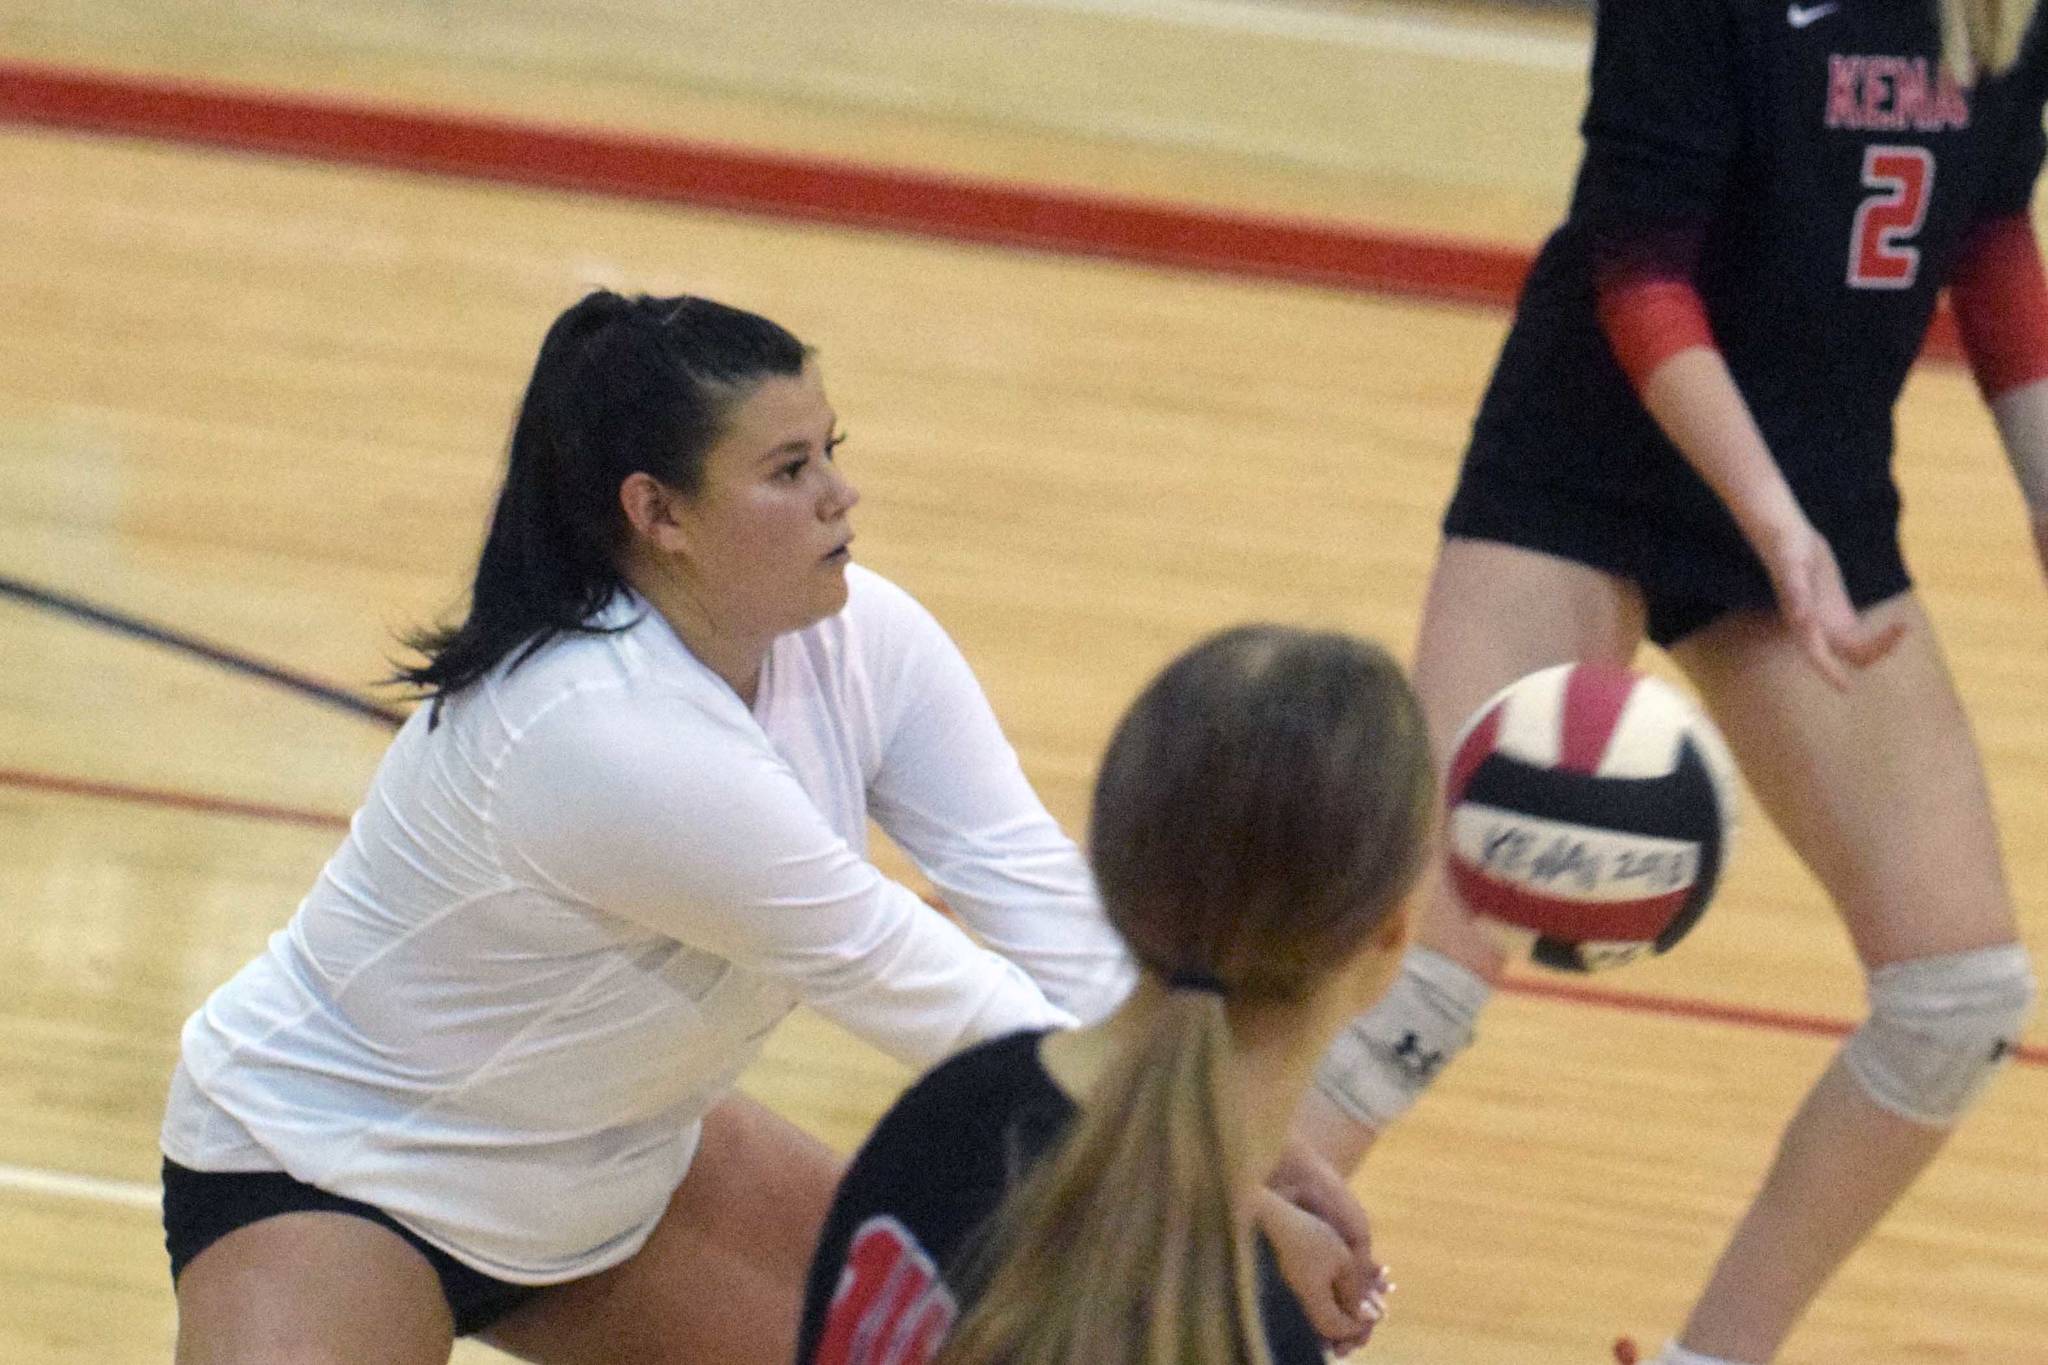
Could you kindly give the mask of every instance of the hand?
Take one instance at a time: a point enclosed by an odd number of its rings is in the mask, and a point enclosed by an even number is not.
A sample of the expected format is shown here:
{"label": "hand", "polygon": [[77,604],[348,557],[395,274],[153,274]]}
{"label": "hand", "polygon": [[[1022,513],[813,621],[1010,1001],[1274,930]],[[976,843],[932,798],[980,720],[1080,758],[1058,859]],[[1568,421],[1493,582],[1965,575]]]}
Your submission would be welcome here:
{"label": "hand", "polygon": [[1256,1215],[1257,1225],[1272,1247],[1281,1276],[1301,1304],[1313,1328],[1332,1352],[1341,1356],[1364,1346],[1386,1311],[1385,1296],[1393,1287],[1378,1266],[1361,1290],[1357,1281],[1357,1261],[1352,1247],[1323,1219],[1269,1190],[1262,1193]]}
{"label": "hand", "polygon": [[1872,630],[1860,621],[1844,587],[1836,560],[1824,537],[1802,516],[1792,528],[1758,548],[1774,586],[1781,616],[1818,672],[1837,690],[1846,691],[1850,684],[1849,667],[1866,668],[1889,654],[1905,633],[1903,621]]}
{"label": "hand", "polygon": [[[1298,1126],[1268,1180],[1268,1189],[1280,1200],[1315,1219],[1344,1246],[1349,1259],[1332,1279],[1324,1281],[1317,1292],[1334,1296],[1337,1304],[1355,1317],[1367,1316],[1359,1306],[1374,1303],[1377,1311],[1369,1316],[1363,1336],[1370,1335],[1370,1324],[1384,1311],[1385,1271],[1373,1256],[1370,1222],[1364,1210],[1336,1169],[1303,1137]],[[1306,1303],[1311,1296],[1291,1274],[1288,1280]]]}
{"label": "hand", "polygon": [[1351,1249],[1357,1267],[1359,1288],[1363,1289],[1379,1268],[1372,1258],[1370,1221],[1365,1211],[1339,1173],[1303,1135],[1299,1117],[1281,1156],[1266,1181],[1268,1189],[1290,1204],[1319,1218]]}

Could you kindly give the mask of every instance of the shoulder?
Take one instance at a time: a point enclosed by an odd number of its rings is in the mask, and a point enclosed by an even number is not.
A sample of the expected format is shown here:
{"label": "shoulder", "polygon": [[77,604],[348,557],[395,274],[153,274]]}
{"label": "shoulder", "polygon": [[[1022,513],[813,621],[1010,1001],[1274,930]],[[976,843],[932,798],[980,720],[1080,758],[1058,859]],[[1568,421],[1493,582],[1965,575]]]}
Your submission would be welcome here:
{"label": "shoulder", "polygon": [[659,617],[650,616],[614,633],[565,636],[551,641],[516,668],[502,669],[477,686],[448,717],[482,769],[518,786],[533,785],[537,796],[568,790],[642,791],[651,799],[673,799],[680,790],[732,772],[734,757],[767,749],[765,736],[741,699],[683,648]]}
{"label": "shoulder", "polygon": [[[1074,1110],[1037,1063],[1037,1044],[1043,1033],[1033,1030],[1004,1036],[967,1049],[927,1072],[887,1111],[849,1165],[836,1200],[832,1221],[842,1231],[884,1214],[901,1221],[943,1263],[1001,1200],[1008,1187],[1044,1146],[1036,1130],[1057,1131]],[[1030,1138],[1021,1149],[1016,1136],[1021,1129]]]}
{"label": "shoulder", "polygon": [[931,1069],[899,1099],[882,1121],[921,1127],[934,1121],[950,1125],[964,1118],[970,1123],[984,1122],[997,1127],[1020,1109],[1061,1104],[1064,1098],[1039,1062],[1038,1044],[1045,1035],[1044,1030],[1025,1030],[985,1041],[956,1054]]}
{"label": "shoulder", "polygon": [[[1045,1072],[1037,1057],[1043,1030],[1028,1030],[996,1038],[964,1050],[931,1069],[902,1095],[881,1120],[855,1162],[856,1168],[929,1172],[929,1157],[946,1154],[951,1171],[963,1175],[984,1165],[994,1167],[1000,1184],[1006,1163],[1005,1136],[1023,1122],[1032,1129],[1063,1124],[1073,1114],[1073,1106]],[[972,1177],[978,1183],[989,1178],[988,1170]]]}
{"label": "shoulder", "polygon": [[1596,24],[1618,21],[1625,23],[1671,19],[1704,22],[1749,22],[1768,12],[1782,13],[1785,0],[1594,0],[1593,9]]}
{"label": "shoulder", "polygon": [[848,603],[834,616],[797,634],[787,645],[810,660],[821,681],[838,680],[832,686],[850,685],[867,693],[886,716],[924,690],[936,676],[947,676],[956,668],[957,648],[933,614],[909,592],[882,575],[854,564],[847,569]]}
{"label": "shoulder", "polygon": [[1774,22],[1779,28],[1785,25],[1785,0],[1598,0],[1595,7],[1595,34],[1610,42],[1630,39],[1632,47],[1639,44],[1645,54],[1676,61],[1686,58],[1684,43],[1702,34],[1757,30]]}
{"label": "shoulder", "polygon": [[995,1108],[1006,1108],[1061,1095],[1039,1059],[1039,1045],[1048,1032],[1042,1029],[1028,1029],[994,1038],[961,1051],[932,1068],[918,1088],[929,1087],[934,1094],[960,1101],[988,1101]]}
{"label": "shoulder", "polygon": [[1993,82],[2000,92],[1999,98],[2009,103],[2022,119],[2037,123],[2041,117],[2044,101],[2048,101],[2048,6],[2043,6],[2028,29],[2013,67]]}
{"label": "shoulder", "polygon": [[637,599],[631,604],[617,603],[600,621],[608,629],[557,635],[524,659],[507,660],[477,687],[478,699],[497,722],[515,735],[537,728],[610,729],[647,720],[671,727],[678,717],[698,717],[716,725],[744,717],[746,708],[730,688],[685,648],[662,617]]}

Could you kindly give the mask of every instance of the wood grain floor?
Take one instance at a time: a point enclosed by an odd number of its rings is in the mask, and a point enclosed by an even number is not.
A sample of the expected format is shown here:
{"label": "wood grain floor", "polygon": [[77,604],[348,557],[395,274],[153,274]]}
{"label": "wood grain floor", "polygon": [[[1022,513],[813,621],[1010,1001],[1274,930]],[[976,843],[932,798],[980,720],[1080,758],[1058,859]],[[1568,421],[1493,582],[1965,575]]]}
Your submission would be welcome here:
{"label": "wood grain floor", "polygon": [[[1506,320],[1498,314],[740,217],[41,132],[0,133],[0,573],[52,584],[355,687],[386,671],[396,631],[455,606],[497,474],[506,421],[545,322],[590,284],[704,292],[770,313],[816,344],[850,439],[861,557],[919,593],[962,642],[1054,813],[1074,824],[1107,727],[1146,674],[1201,631],[1252,617],[1340,625],[1408,646],[1453,465]],[[0,1359],[25,1365],[166,1360],[174,1316],[150,1199],[161,1096],[182,1018],[281,924],[330,850],[382,747],[381,727],[209,665],[0,599],[0,1114]],[[1510,994],[1489,1014],[1483,1040],[1360,1178],[1401,1285],[1394,1321],[1367,1358],[1434,1364],[1598,1362],[1618,1331],[1657,1339],[1674,1326],[1765,1162],[1777,1125],[1832,1049],[1825,1037]],[[0,55],[387,96],[794,149],[1533,242],[1563,185],[1429,179],[1427,165],[1374,173],[1219,151],[658,79],[591,35],[635,10],[510,7],[500,43],[451,44],[428,5],[279,6],[263,20],[269,45],[234,46],[230,8],[167,0],[111,11],[0,4]],[[2048,1069],[2010,1073],[1940,1163],[1829,1290],[1782,1359],[1788,1362],[2048,1362]],[[2031,947],[2047,949],[2048,611],[1990,428],[1962,374],[1930,369],[1914,379],[1901,416],[1909,546],[1984,745]],[[1601,983],[1646,996],[1854,1018],[1861,985],[1819,892],[1754,810],[1721,902],[1682,952]],[[840,1146],[850,1146],[906,1077],[874,1052],[801,1015],[783,1029],[745,1085]],[[1447,92],[1418,118],[1548,119],[1568,144],[1571,113],[1482,84]],[[241,815],[52,790],[54,778],[262,805]]]}

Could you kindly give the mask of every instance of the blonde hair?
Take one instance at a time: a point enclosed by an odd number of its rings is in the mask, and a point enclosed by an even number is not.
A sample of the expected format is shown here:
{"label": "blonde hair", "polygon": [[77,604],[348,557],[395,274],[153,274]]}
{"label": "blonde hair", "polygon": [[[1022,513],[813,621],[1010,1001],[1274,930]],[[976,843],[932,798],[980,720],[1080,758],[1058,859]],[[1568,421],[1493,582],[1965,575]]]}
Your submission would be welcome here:
{"label": "blonde hair", "polygon": [[1972,83],[1980,73],[1997,76],[2013,65],[2037,7],[2036,0],[1935,0],[1942,44],[1942,61],[1964,85]]}
{"label": "blonde hair", "polygon": [[1229,1010],[1305,1002],[1396,917],[1419,868],[1435,806],[1435,780],[1422,711],[1398,665],[1378,647],[1345,635],[1250,625],[1209,638],[1174,661],[1133,703],[1104,756],[1090,819],[1091,858],[1106,911],[1144,969],[1171,985],[1135,1043],[1105,1067],[1066,1137],[1010,1195],[953,1279],[972,1305],[936,1361],[943,1365],[1266,1365],[1268,1357],[1254,1279],[1254,1240],[1241,1202],[1247,1156]]}
{"label": "blonde hair", "polygon": [[1138,1047],[1114,1061],[1091,1090],[1069,1135],[1003,1203],[975,1253],[952,1276],[966,1294],[981,1289],[936,1360],[938,1365],[1269,1365],[1257,1302],[1250,1238],[1237,1207],[1234,1173],[1242,1169],[1244,1141],[1223,999],[1213,994],[1179,990],[1170,994]]}

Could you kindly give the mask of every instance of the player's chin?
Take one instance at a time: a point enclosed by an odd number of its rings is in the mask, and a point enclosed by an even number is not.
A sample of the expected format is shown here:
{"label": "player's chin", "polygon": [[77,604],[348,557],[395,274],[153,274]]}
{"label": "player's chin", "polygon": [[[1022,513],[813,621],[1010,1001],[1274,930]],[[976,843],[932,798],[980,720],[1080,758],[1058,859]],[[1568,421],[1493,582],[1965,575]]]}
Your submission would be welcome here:
{"label": "player's chin", "polygon": [[1368,1323],[1354,1336],[1341,1340],[1332,1340],[1325,1343],[1326,1348],[1331,1355],[1340,1359],[1367,1346],[1372,1338],[1375,1324]]}
{"label": "player's chin", "polygon": [[814,576],[815,584],[811,597],[814,607],[813,622],[836,614],[846,606],[850,592],[845,572],[849,560],[843,554],[823,560]]}

